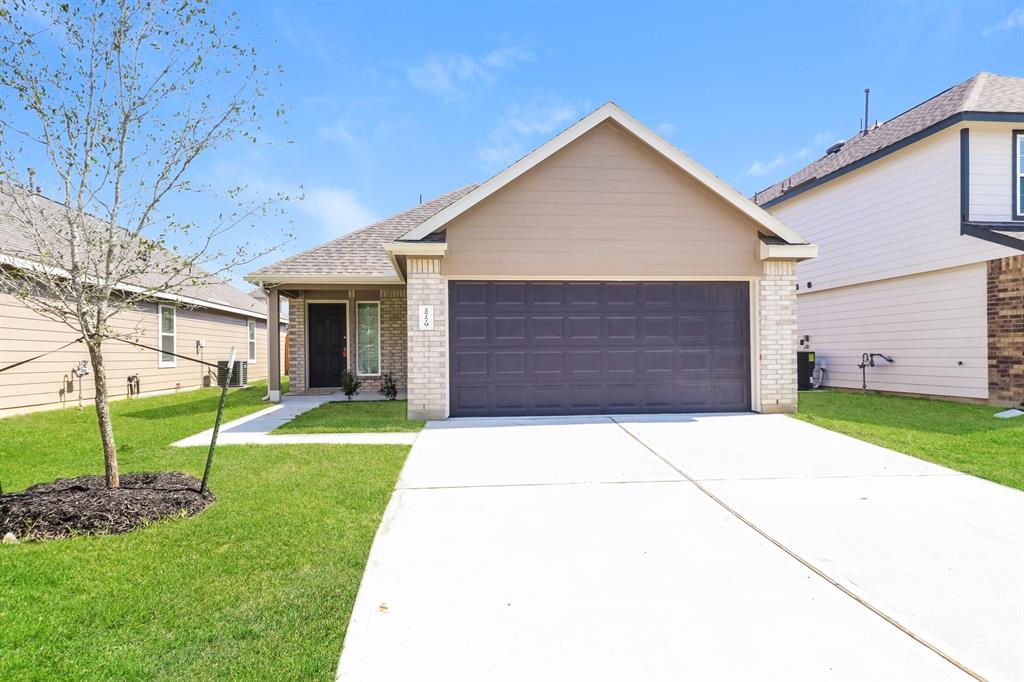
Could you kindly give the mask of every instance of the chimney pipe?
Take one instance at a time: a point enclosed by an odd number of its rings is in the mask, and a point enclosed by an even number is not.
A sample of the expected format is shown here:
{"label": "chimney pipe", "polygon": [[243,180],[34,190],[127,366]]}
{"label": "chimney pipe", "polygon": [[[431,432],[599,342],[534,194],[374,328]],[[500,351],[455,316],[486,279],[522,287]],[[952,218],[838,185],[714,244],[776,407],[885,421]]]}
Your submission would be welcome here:
{"label": "chimney pipe", "polygon": [[869,117],[869,104],[870,88],[865,88],[864,92],[865,96],[864,105],[863,132],[865,133],[868,131],[869,123],[868,125]]}

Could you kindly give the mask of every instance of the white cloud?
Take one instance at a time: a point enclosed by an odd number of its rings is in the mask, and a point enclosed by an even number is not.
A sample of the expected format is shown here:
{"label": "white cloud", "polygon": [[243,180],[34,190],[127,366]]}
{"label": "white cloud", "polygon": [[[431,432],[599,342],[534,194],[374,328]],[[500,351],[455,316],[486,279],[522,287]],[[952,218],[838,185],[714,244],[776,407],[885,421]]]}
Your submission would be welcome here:
{"label": "white cloud", "polygon": [[788,153],[779,153],[770,160],[756,160],[751,163],[746,170],[746,175],[757,176],[764,176],[782,167],[798,162],[806,162],[820,154],[824,154],[824,146],[833,139],[831,132],[823,132],[815,135],[813,139],[813,145],[805,146],[794,152]]}
{"label": "white cloud", "polygon": [[1024,27],[1024,8],[1018,6],[1004,19],[994,24],[987,27],[982,31],[982,35],[986,37],[994,33],[1010,30],[1017,28]]}
{"label": "white cloud", "polygon": [[524,48],[512,46],[494,50],[480,57],[462,54],[440,55],[429,55],[418,64],[407,69],[406,75],[413,87],[438,96],[453,98],[461,96],[465,87],[477,83],[492,83],[496,81],[499,73],[513,69],[519,65],[533,60],[533,54]]}
{"label": "white cloud", "polygon": [[296,205],[300,211],[316,221],[324,239],[336,238],[372,223],[378,219],[374,211],[360,203],[354,192],[348,189],[321,186],[307,189],[303,200]]}
{"label": "white cloud", "polygon": [[343,119],[338,119],[332,123],[321,126],[318,130],[318,136],[323,139],[336,142],[347,143],[353,142],[354,138],[347,123]]}
{"label": "white cloud", "polygon": [[580,116],[581,107],[560,99],[534,100],[528,104],[509,107],[504,115],[490,134],[486,143],[477,150],[477,156],[489,170],[496,170],[510,164],[524,155],[529,148],[531,139],[541,136],[547,138]]}
{"label": "white cloud", "polygon": [[664,122],[657,125],[655,129],[661,136],[666,137],[673,135],[678,129],[676,125],[672,123],[668,122]]}

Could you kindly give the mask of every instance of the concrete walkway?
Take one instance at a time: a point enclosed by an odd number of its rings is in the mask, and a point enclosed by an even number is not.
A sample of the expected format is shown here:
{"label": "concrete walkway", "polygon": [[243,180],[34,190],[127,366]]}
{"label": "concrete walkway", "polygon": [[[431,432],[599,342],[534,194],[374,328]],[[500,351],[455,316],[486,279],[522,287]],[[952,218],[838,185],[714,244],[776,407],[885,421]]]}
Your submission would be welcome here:
{"label": "concrete walkway", "polygon": [[[271,434],[273,430],[292,420],[299,415],[328,402],[339,401],[339,395],[284,395],[281,402],[260,411],[221,425],[217,444],[226,445],[251,444],[264,445],[303,444],[315,443],[326,444],[411,444],[415,442],[418,432],[282,434]],[[208,446],[212,435],[212,428],[173,443],[174,447],[187,447]]]}
{"label": "concrete walkway", "polygon": [[461,420],[429,424],[413,448],[372,548],[339,663],[338,680],[887,680],[1022,679],[1024,665],[1024,494],[779,415],[695,415],[675,417]]}

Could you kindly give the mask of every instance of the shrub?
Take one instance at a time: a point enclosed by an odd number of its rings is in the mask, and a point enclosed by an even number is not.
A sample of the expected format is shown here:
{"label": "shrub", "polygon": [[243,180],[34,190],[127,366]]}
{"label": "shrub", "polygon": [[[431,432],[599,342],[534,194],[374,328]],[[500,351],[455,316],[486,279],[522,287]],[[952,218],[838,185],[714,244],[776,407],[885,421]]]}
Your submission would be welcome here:
{"label": "shrub", "polygon": [[347,369],[342,371],[341,380],[341,387],[348,400],[352,400],[353,396],[359,393],[362,381],[358,379],[354,373]]}
{"label": "shrub", "polygon": [[398,393],[398,386],[393,376],[390,372],[384,374],[381,379],[381,386],[379,392],[388,400],[396,400]]}

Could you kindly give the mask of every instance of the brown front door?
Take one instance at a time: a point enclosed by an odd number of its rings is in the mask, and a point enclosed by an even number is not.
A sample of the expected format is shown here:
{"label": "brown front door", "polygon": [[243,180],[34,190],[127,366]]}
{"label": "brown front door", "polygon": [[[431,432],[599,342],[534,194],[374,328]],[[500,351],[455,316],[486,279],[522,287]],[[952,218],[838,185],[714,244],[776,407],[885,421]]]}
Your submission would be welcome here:
{"label": "brown front door", "polygon": [[308,322],[309,338],[308,342],[310,387],[336,387],[340,385],[342,370],[347,368],[346,317],[345,304],[312,304],[308,305]]}

